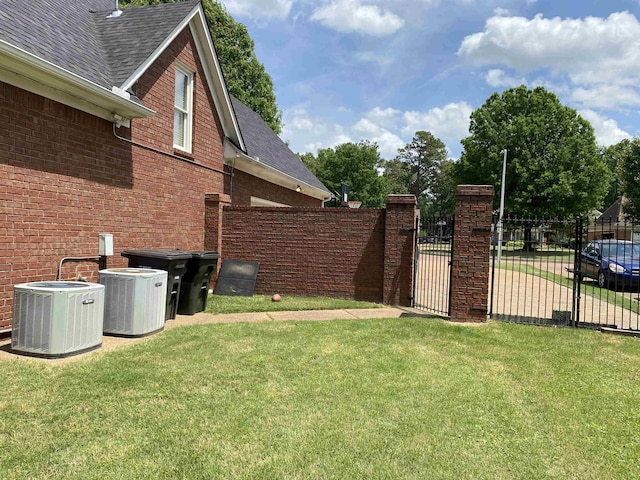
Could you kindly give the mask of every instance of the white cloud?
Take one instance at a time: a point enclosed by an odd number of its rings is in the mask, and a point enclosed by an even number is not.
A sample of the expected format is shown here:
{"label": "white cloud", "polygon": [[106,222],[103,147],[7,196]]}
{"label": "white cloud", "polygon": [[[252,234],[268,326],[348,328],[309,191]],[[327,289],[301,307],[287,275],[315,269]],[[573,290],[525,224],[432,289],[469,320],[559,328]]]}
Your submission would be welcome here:
{"label": "white cloud", "polygon": [[317,149],[334,147],[342,143],[366,140],[377,143],[382,158],[389,159],[396,157],[398,150],[410,142],[416,131],[426,130],[442,140],[454,155],[459,154],[461,139],[468,135],[469,119],[472,109],[466,102],[460,102],[430,109],[425,112],[410,111],[406,112],[391,108],[376,107],[358,117],[353,121],[344,125],[328,122],[310,115],[305,108],[294,108],[283,112],[284,125],[282,138],[290,141],[293,152],[308,152],[317,153]]}
{"label": "white cloud", "polygon": [[299,106],[283,111],[283,121],[284,125],[281,136],[283,140],[289,141],[291,150],[297,153],[311,152],[316,153],[318,149],[332,147],[340,144],[354,141],[342,125],[327,122],[322,119],[311,116],[308,112],[306,108]]}
{"label": "white cloud", "polygon": [[592,110],[587,109],[579,111],[579,114],[585,119],[590,122],[594,129],[597,141],[600,145],[609,146],[618,143],[622,140],[633,137],[629,133],[621,129],[615,120],[607,118]]}
{"label": "white cloud", "polygon": [[571,95],[571,100],[580,105],[591,108],[615,109],[621,107],[635,107],[640,106],[640,95],[634,88],[617,85],[604,85],[589,89],[579,88],[573,91]]}
{"label": "white cloud", "polygon": [[395,128],[397,124],[398,118],[402,112],[398,110],[390,108],[383,109],[379,107],[375,107],[375,108],[365,114],[365,118],[382,126],[385,128],[390,129]]}
{"label": "white cloud", "polygon": [[527,84],[526,78],[522,77],[518,78],[511,76],[507,75],[503,70],[497,69],[490,69],[485,76],[486,83],[493,87],[514,87]]}
{"label": "white cloud", "polygon": [[345,33],[358,33],[375,36],[388,36],[400,30],[404,25],[404,20],[391,12],[374,5],[362,5],[359,0],[335,0],[316,9],[311,16],[311,20],[319,22],[326,27]]}
{"label": "white cloud", "polygon": [[221,0],[231,15],[244,16],[253,18],[264,17],[273,17],[283,19],[287,18],[291,10],[293,4],[293,0]]}
{"label": "white cloud", "polygon": [[574,83],[587,84],[614,82],[633,82],[640,77],[640,50],[637,46],[637,40],[640,36],[640,22],[629,12],[612,13],[608,18],[589,17],[582,19],[545,18],[540,14],[532,18],[495,16],[488,19],[484,31],[467,36],[463,41],[457,53],[464,61],[477,66],[503,65],[524,73],[539,69],[548,69],[557,74],[567,74]]}
{"label": "white cloud", "polygon": [[[379,151],[382,158],[389,159],[395,157],[398,149],[405,146],[405,142],[397,135],[378,124],[366,118],[361,118],[353,127],[353,131],[362,135],[362,138],[376,143],[379,147]],[[376,108],[376,110],[382,112],[383,110]]]}
{"label": "white cloud", "polygon": [[441,139],[452,150],[451,146],[456,145],[456,150],[460,140],[469,135],[470,116],[473,110],[466,102],[460,102],[456,103],[451,103],[441,108],[437,107],[431,109],[426,112],[418,112],[414,111],[406,112],[403,117],[406,125],[403,130],[404,135],[412,137],[416,131],[422,130],[429,131],[435,136]]}

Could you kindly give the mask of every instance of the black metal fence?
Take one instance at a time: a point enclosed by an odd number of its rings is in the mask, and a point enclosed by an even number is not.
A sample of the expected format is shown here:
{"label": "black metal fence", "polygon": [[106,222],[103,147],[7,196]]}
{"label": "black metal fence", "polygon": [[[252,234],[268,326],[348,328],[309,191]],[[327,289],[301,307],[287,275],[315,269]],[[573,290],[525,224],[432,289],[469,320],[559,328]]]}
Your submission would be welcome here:
{"label": "black metal fence", "polygon": [[419,224],[416,240],[415,271],[414,280],[413,307],[433,313],[446,316],[450,315],[451,261],[454,230],[454,217],[435,217],[422,219]]}
{"label": "black metal fence", "polygon": [[490,318],[519,323],[567,325],[582,327],[603,327],[636,331],[640,330],[640,227],[630,221],[574,219],[569,220],[505,218],[503,222],[494,221],[490,294]]}

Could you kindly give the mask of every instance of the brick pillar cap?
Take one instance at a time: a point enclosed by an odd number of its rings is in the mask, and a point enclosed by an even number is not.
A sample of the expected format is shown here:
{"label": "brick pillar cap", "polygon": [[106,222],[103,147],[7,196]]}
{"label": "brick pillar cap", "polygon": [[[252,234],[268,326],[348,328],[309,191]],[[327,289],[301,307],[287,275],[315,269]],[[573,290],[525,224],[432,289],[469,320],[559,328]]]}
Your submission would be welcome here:
{"label": "brick pillar cap", "polygon": [[397,194],[387,196],[386,200],[386,204],[388,205],[392,204],[396,205],[400,204],[407,205],[417,205],[417,198],[413,195]]}
{"label": "brick pillar cap", "polygon": [[456,195],[463,196],[494,196],[494,189],[492,185],[458,185],[456,188]]}
{"label": "brick pillar cap", "polygon": [[223,203],[231,204],[231,198],[229,195],[225,194],[217,193],[213,193],[215,194],[206,194],[205,196],[206,200],[211,201]]}

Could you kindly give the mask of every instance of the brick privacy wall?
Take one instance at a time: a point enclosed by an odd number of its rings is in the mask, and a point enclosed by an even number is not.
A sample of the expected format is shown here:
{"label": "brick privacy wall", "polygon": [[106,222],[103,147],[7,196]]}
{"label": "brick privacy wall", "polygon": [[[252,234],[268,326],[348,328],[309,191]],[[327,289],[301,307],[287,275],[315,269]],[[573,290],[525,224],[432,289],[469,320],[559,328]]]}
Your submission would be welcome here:
{"label": "brick privacy wall", "polygon": [[[223,175],[204,168],[130,145],[113,137],[111,123],[4,83],[0,82],[0,236],[0,330],[10,327],[12,318],[13,284],[54,279],[60,258],[70,256],[93,256],[98,254],[98,233],[113,233],[115,256],[109,258],[108,267],[125,266],[127,261],[118,254],[123,250],[137,248],[167,248],[200,249],[204,248],[204,199],[206,193],[223,192]],[[132,129],[120,128],[119,133],[173,154],[173,135],[174,59],[178,58],[196,71],[194,94],[196,123],[192,158],[197,163],[221,169],[223,165],[222,133],[200,64],[194,59],[195,45],[187,28],[139,81],[136,88],[144,103],[159,113],[150,119],[132,120]],[[63,279],[75,279],[80,274],[91,280],[97,280],[97,266],[92,263],[69,263],[63,268]]]}
{"label": "brick privacy wall", "polygon": [[483,322],[487,319],[490,258],[492,211],[494,193],[493,186],[459,185],[456,191],[455,221],[454,230],[451,289],[451,320],[459,322]]}
{"label": "brick privacy wall", "polygon": [[411,195],[391,195],[387,198],[386,211],[385,250],[384,256],[385,272],[393,272],[392,275],[385,275],[384,282],[384,303],[398,305],[411,305],[413,294],[413,286],[415,243],[415,228],[419,214],[416,197]]}
{"label": "brick privacy wall", "polygon": [[256,288],[257,294],[272,294],[276,293],[292,295],[323,296],[382,302],[383,296],[385,233],[385,210],[373,209],[319,208],[271,208],[227,207],[223,211],[222,258],[260,262]]}
{"label": "brick privacy wall", "polygon": [[293,206],[312,207],[321,207],[323,202],[316,198],[308,196],[272,183],[244,172],[236,169],[233,173],[233,180],[228,176],[225,180],[225,193],[231,196],[233,205],[244,206],[251,206],[251,196],[257,197],[285,205]]}

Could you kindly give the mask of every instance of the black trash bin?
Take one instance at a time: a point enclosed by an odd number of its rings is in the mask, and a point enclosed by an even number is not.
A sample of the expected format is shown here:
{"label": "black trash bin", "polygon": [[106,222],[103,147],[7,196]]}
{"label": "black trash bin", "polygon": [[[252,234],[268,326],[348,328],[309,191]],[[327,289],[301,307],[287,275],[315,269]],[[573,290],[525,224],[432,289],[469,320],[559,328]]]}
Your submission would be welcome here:
{"label": "black trash bin", "polygon": [[182,279],[178,307],[178,314],[191,315],[205,310],[211,278],[216,269],[219,256],[218,252],[207,251],[184,252],[191,254],[191,258],[187,261],[187,269]]}
{"label": "black trash bin", "polygon": [[141,268],[148,268],[164,270],[168,272],[167,292],[165,320],[175,319],[178,304],[182,277],[186,271],[187,267],[187,261],[192,258],[191,253],[178,250],[164,249],[157,250],[136,250],[124,251],[120,254],[129,260],[128,267]]}

